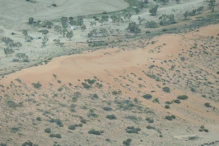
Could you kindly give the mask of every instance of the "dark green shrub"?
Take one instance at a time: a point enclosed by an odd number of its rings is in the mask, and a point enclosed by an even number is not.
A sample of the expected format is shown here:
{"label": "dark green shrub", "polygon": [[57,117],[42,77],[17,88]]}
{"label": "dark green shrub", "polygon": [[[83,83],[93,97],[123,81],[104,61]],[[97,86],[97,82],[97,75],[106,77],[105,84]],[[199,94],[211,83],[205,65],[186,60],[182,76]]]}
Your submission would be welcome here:
{"label": "dark green shrub", "polygon": [[170,88],[168,87],[163,87],[162,90],[167,93],[170,93]]}
{"label": "dark green shrub", "polygon": [[168,120],[171,121],[176,118],[175,115],[170,115],[172,116],[167,116],[164,118]]}
{"label": "dark green shrub", "polygon": [[44,131],[44,132],[49,133],[51,133],[51,129],[50,128],[46,128]]}
{"label": "dark green shrub", "polygon": [[41,121],[41,118],[39,117],[35,118],[39,121]]}
{"label": "dark green shrub", "polygon": [[89,134],[100,135],[104,132],[102,131],[98,131],[94,129],[92,129],[88,131]]}
{"label": "dark green shrub", "polygon": [[88,123],[87,122],[85,119],[81,118],[80,122],[84,124]]}
{"label": "dark green shrub", "polygon": [[9,100],[8,102],[7,100],[7,105],[11,108],[23,107],[23,102],[16,103],[16,102]]}
{"label": "dark green shrub", "polygon": [[145,128],[150,129],[155,129],[155,127],[149,125]]}
{"label": "dark green shrub", "polygon": [[38,89],[41,88],[41,86],[42,86],[40,82],[36,82],[38,83],[32,83],[32,85],[35,86],[33,87]]}
{"label": "dark green shrub", "polygon": [[130,146],[132,139],[128,139],[124,141],[123,140],[123,144],[126,146]]}
{"label": "dark green shrub", "polygon": [[106,111],[112,111],[112,108],[110,107],[104,107],[103,109]]}
{"label": "dark green shrub", "polygon": [[92,87],[86,83],[83,82],[82,85],[85,89],[90,89]]}
{"label": "dark green shrub", "polygon": [[49,136],[53,138],[53,137],[57,138],[61,138],[61,135],[59,134],[50,134]]}
{"label": "dark green shrub", "polygon": [[145,27],[148,28],[157,28],[158,26],[158,24],[154,21],[148,21],[145,23]]}
{"label": "dark green shrub", "polygon": [[68,129],[73,130],[77,129],[76,128],[76,125],[70,125],[68,128]]}
{"label": "dark green shrub", "polygon": [[169,105],[165,105],[165,108],[168,109],[171,107]]}
{"label": "dark green shrub", "polygon": [[88,79],[87,82],[91,85],[95,83],[97,81],[93,79],[93,80]]}
{"label": "dark green shrub", "polygon": [[204,105],[207,107],[213,107],[209,104],[211,103],[206,102]]}
{"label": "dark green shrub", "polygon": [[176,99],[178,100],[174,100],[174,103],[180,104],[181,103],[180,100]]}
{"label": "dark green shrub", "polygon": [[143,98],[147,99],[151,99],[152,97],[152,95],[148,94],[146,94],[142,96]]}
{"label": "dark green shrub", "polygon": [[138,134],[138,132],[142,129],[138,128],[133,127],[135,126],[129,126],[131,127],[127,127],[126,130],[127,133],[134,133]]}
{"label": "dark green shrub", "polygon": [[179,95],[177,98],[180,100],[184,100],[188,99],[188,96],[186,95]]}
{"label": "dark green shrub", "polygon": [[106,118],[112,120],[113,120],[117,119],[115,115],[113,114],[111,115],[107,115]]}
{"label": "dark green shrub", "polygon": [[48,122],[52,123],[56,123],[58,126],[63,127],[63,124],[61,120],[59,119],[52,119]]}
{"label": "dark green shrub", "polygon": [[26,141],[28,142],[25,142],[21,145],[24,146],[39,146],[35,144],[34,144],[30,141]]}
{"label": "dark green shrub", "polygon": [[154,120],[150,118],[146,118],[146,121],[149,123],[154,123]]}
{"label": "dark green shrub", "polygon": [[171,100],[171,102],[169,101],[164,102],[169,105],[173,103]]}

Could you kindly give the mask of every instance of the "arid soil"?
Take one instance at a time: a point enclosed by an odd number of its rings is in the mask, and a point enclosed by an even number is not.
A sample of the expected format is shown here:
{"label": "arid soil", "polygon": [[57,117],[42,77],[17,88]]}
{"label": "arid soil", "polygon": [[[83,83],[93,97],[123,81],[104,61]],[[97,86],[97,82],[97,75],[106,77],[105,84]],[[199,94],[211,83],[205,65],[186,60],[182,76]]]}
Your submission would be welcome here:
{"label": "arid soil", "polygon": [[[167,34],[150,39],[143,39],[136,41],[131,41],[121,47],[117,47],[94,51],[87,51],[81,54],[60,57],[52,59],[48,64],[28,68],[2,77],[0,81],[0,127],[0,143],[10,145],[21,145],[28,141],[40,145],[62,145],[71,146],[75,145],[88,146],[99,146],[112,145],[117,146],[126,145],[131,138],[130,145],[137,146],[153,146],[157,145],[168,146],[190,146],[201,145],[205,143],[214,143],[211,145],[217,145],[219,129],[219,57],[219,24],[207,26],[187,33],[173,34]],[[97,130],[92,134],[91,129]],[[179,98],[183,95],[188,98]],[[134,48],[132,46],[143,46]],[[57,137],[53,134],[60,134]],[[50,132],[45,129],[50,128]]]}

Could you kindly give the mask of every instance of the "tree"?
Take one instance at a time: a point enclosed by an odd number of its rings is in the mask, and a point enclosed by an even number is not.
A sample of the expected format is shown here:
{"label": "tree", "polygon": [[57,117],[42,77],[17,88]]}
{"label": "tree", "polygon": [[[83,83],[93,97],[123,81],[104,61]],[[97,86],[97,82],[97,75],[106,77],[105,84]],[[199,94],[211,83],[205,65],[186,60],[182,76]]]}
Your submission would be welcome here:
{"label": "tree", "polygon": [[67,28],[68,26],[68,22],[67,24],[68,20],[67,17],[62,17],[60,20],[63,28]]}
{"label": "tree", "polygon": [[55,31],[61,34],[62,32],[62,27],[58,25],[55,25],[54,28]]}
{"label": "tree", "polygon": [[28,59],[29,57],[24,53],[17,53],[15,56],[19,59]]}
{"label": "tree", "polygon": [[216,0],[210,0],[209,2],[209,6],[212,11],[213,12],[214,12],[214,8],[215,6]]}
{"label": "tree", "polygon": [[45,34],[44,37],[42,39],[42,47],[45,47],[47,42],[48,42],[49,39],[48,38]]}
{"label": "tree", "polygon": [[51,28],[52,28],[53,24],[53,22],[49,21],[44,21],[41,25],[42,27]]}
{"label": "tree", "polygon": [[149,9],[149,13],[150,12],[152,16],[156,16],[157,11],[158,9],[158,5],[154,6],[153,7]]}
{"label": "tree", "polygon": [[103,15],[99,21],[101,24],[102,26],[104,22],[108,22],[109,18],[108,15]]}
{"label": "tree", "polygon": [[86,25],[83,24],[81,27],[82,32],[83,31],[86,30]]}
{"label": "tree", "polygon": [[19,48],[23,45],[19,42],[15,42],[17,43],[14,43],[15,47]]}
{"label": "tree", "polygon": [[176,0],[177,3],[181,2],[179,1],[181,0]]}
{"label": "tree", "polygon": [[187,11],[182,15],[184,15],[184,19],[187,19],[188,15],[189,17],[189,12]]}
{"label": "tree", "polygon": [[77,25],[81,26],[81,24],[82,26],[84,22],[83,21],[83,17],[82,16],[78,16],[77,19]]}
{"label": "tree", "polygon": [[73,36],[73,31],[69,31],[68,33],[67,31],[66,37],[70,39],[68,40],[71,40]]}
{"label": "tree", "polygon": [[6,48],[4,48],[4,52],[7,57],[8,55],[14,53],[14,50],[8,47]]}
{"label": "tree", "polygon": [[164,14],[163,15],[159,17],[160,21],[160,25],[167,25],[175,23],[175,18],[173,14],[168,15]]}
{"label": "tree", "polygon": [[125,14],[124,18],[129,20],[129,22],[132,15],[131,13],[126,13],[128,14]]}
{"label": "tree", "polygon": [[129,24],[127,29],[131,32],[138,33],[140,32],[139,26],[135,23],[137,22],[132,22],[130,23]]}
{"label": "tree", "polygon": [[140,17],[139,15],[138,17],[139,24],[140,26],[142,22],[146,20],[145,19]]}
{"label": "tree", "polygon": [[34,23],[34,19],[35,18],[31,17],[29,18],[29,22],[27,23],[32,24]]}
{"label": "tree", "polygon": [[162,4],[166,4],[170,1],[168,0],[160,0],[160,2],[164,3]]}

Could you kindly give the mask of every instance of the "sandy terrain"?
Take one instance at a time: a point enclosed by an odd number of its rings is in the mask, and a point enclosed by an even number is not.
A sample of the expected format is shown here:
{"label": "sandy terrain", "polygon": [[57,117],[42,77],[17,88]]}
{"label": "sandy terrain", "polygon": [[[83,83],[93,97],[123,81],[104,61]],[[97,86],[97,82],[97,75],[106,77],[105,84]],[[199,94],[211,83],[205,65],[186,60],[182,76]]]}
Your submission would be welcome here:
{"label": "sandy terrain", "polygon": [[[219,83],[218,48],[218,44],[219,24],[204,27],[198,30],[187,33],[175,34],[168,34],[156,37],[150,40],[141,40],[128,42],[128,46],[121,48],[111,48],[89,52],[89,50],[81,54],[60,57],[52,59],[48,64],[25,69],[6,76],[0,80],[0,97],[1,101],[0,106],[0,114],[3,118],[0,121],[0,142],[10,145],[14,145],[21,144],[29,140],[36,144],[43,145],[62,144],[60,145],[111,145],[120,146],[128,138],[132,139],[131,145],[135,146],[139,145],[187,146],[204,144],[218,141],[219,125],[219,112],[218,95]],[[167,103],[177,99],[178,95],[186,95],[190,98],[186,100],[181,100],[181,104],[171,103],[169,109],[165,107]],[[81,117],[87,119],[87,123],[73,131],[68,129],[68,125],[80,123]],[[141,131],[136,134],[130,134],[124,131],[128,126],[141,127]],[[52,138],[43,130],[48,127],[52,129],[52,133],[61,134],[62,138]],[[88,134],[89,129],[104,130],[104,133],[99,136]],[[93,79],[97,82],[87,89],[82,83],[87,83],[86,79]],[[63,122],[64,126],[59,126],[54,123],[49,122],[52,118],[59,119]],[[117,119],[113,121],[105,118],[108,113],[116,115]],[[168,115],[175,115],[176,119],[169,121],[164,118]],[[43,86],[38,89],[34,88],[32,84],[38,82]],[[145,99],[141,96],[145,94],[152,94],[152,99]],[[77,101],[72,101],[75,96],[75,92],[81,92]],[[132,44],[142,44],[143,48],[132,48]],[[149,124],[145,118],[149,117],[154,119],[154,123]],[[114,109],[108,112],[103,110],[104,105]],[[201,125],[208,129],[208,132],[200,132]],[[171,91],[167,93],[162,90],[163,87],[169,87]],[[9,103],[14,100],[15,104],[11,107]],[[155,127],[154,129],[145,128],[149,125]],[[206,107],[204,103],[209,103],[211,107]],[[43,120],[35,120],[38,116]],[[19,102],[22,102],[22,106],[19,106]],[[96,83],[101,84],[100,88]],[[76,108],[72,110],[74,104]],[[195,91],[191,90],[193,87]]]}

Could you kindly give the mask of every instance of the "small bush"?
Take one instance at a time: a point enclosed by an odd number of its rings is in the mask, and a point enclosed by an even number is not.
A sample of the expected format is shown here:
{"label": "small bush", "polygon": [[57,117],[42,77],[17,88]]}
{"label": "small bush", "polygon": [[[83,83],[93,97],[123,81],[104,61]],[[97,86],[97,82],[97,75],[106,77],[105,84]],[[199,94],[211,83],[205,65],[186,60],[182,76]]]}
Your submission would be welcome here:
{"label": "small bush", "polygon": [[92,80],[88,79],[87,82],[91,85],[95,83],[96,81],[97,80]]}
{"label": "small bush", "polygon": [[146,94],[142,96],[143,98],[147,99],[151,99],[152,97],[152,95],[148,94]]}
{"label": "small bush", "polygon": [[51,129],[50,128],[46,128],[44,131],[44,132],[49,133],[51,133]]}
{"label": "small bush", "polygon": [[80,122],[84,124],[88,123],[87,122],[85,119],[81,118]]}
{"label": "small bush", "polygon": [[102,131],[98,131],[94,129],[92,129],[88,131],[88,134],[99,135],[100,135],[104,132]]}
{"label": "small bush", "polygon": [[52,119],[48,122],[52,123],[56,123],[58,126],[63,127],[63,124],[61,120],[59,119]]}
{"label": "small bush", "polygon": [[157,28],[158,26],[158,24],[154,21],[148,21],[145,23],[145,27],[148,28]]}
{"label": "small bush", "polygon": [[28,142],[25,142],[21,145],[24,146],[39,146],[35,144],[34,144],[30,141],[26,141]]}
{"label": "small bush", "polygon": [[209,104],[211,103],[206,102],[204,105],[207,107],[213,107]]}
{"label": "small bush", "polygon": [[176,99],[178,100],[174,100],[174,103],[180,104],[181,103],[180,100]]}
{"label": "small bush", "polygon": [[108,111],[112,111],[112,108],[110,107],[104,107],[103,110]]}
{"label": "small bush", "polygon": [[169,105],[165,105],[165,108],[168,109],[171,107]]}
{"label": "small bush", "polygon": [[86,83],[83,82],[82,85],[85,89],[90,89],[92,87]]}
{"label": "small bush", "polygon": [[107,115],[106,118],[112,120],[114,120],[118,118],[113,114],[111,115]]}
{"label": "small bush", "polygon": [[149,123],[154,123],[154,120],[150,118],[146,118],[146,121]]}
{"label": "small bush", "polygon": [[172,116],[167,116],[164,118],[168,120],[171,121],[176,118],[175,115],[170,115]]}
{"label": "small bush", "polygon": [[186,95],[179,95],[177,98],[180,100],[184,100],[188,99],[188,96]]}
{"label": "small bush", "polygon": [[164,102],[169,105],[173,103],[173,102],[168,101]]}
{"label": "small bush", "polygon": [[59,134],[50,134],[50,137],[61,138],[61,135]]}
{"label": "small bush", "polygon": [[41,118],[39,117],[36,118],[37,121],[41,121]]}
{"label": "small bush", "polygon": [[170,93],[170,88],[168,87],[163,87],[162,90],[167,93]]}
{"label": "small bush", "polygon": [[40,82],[36,82],[38,83],[32,83],[32,85],[35,86],[33,87],[38,89],[41,88],[41,86],[42,86]]}
{"label": "small bush", "polygon": [[76,126],[74,125],[70,125],[68,128],[68,129],[73,130],[77,129],[76,128]]}
{"label": "small bush", "polygon": [[123,140],[123,144],[126,146],[130,146],[132,139],[128,139],[124,141]]}
{"label": "small bush", "polygon": [[155,129],[155,127],[149,125],[145,128],[150,129]]}
{"label": "small bush", "polygon": [[133,127],[135,126],[129,126],[131,127],[127,127],[126,130],[127,133],[134,133],[138,134],[138,132],[142,129],[138,128]]}

